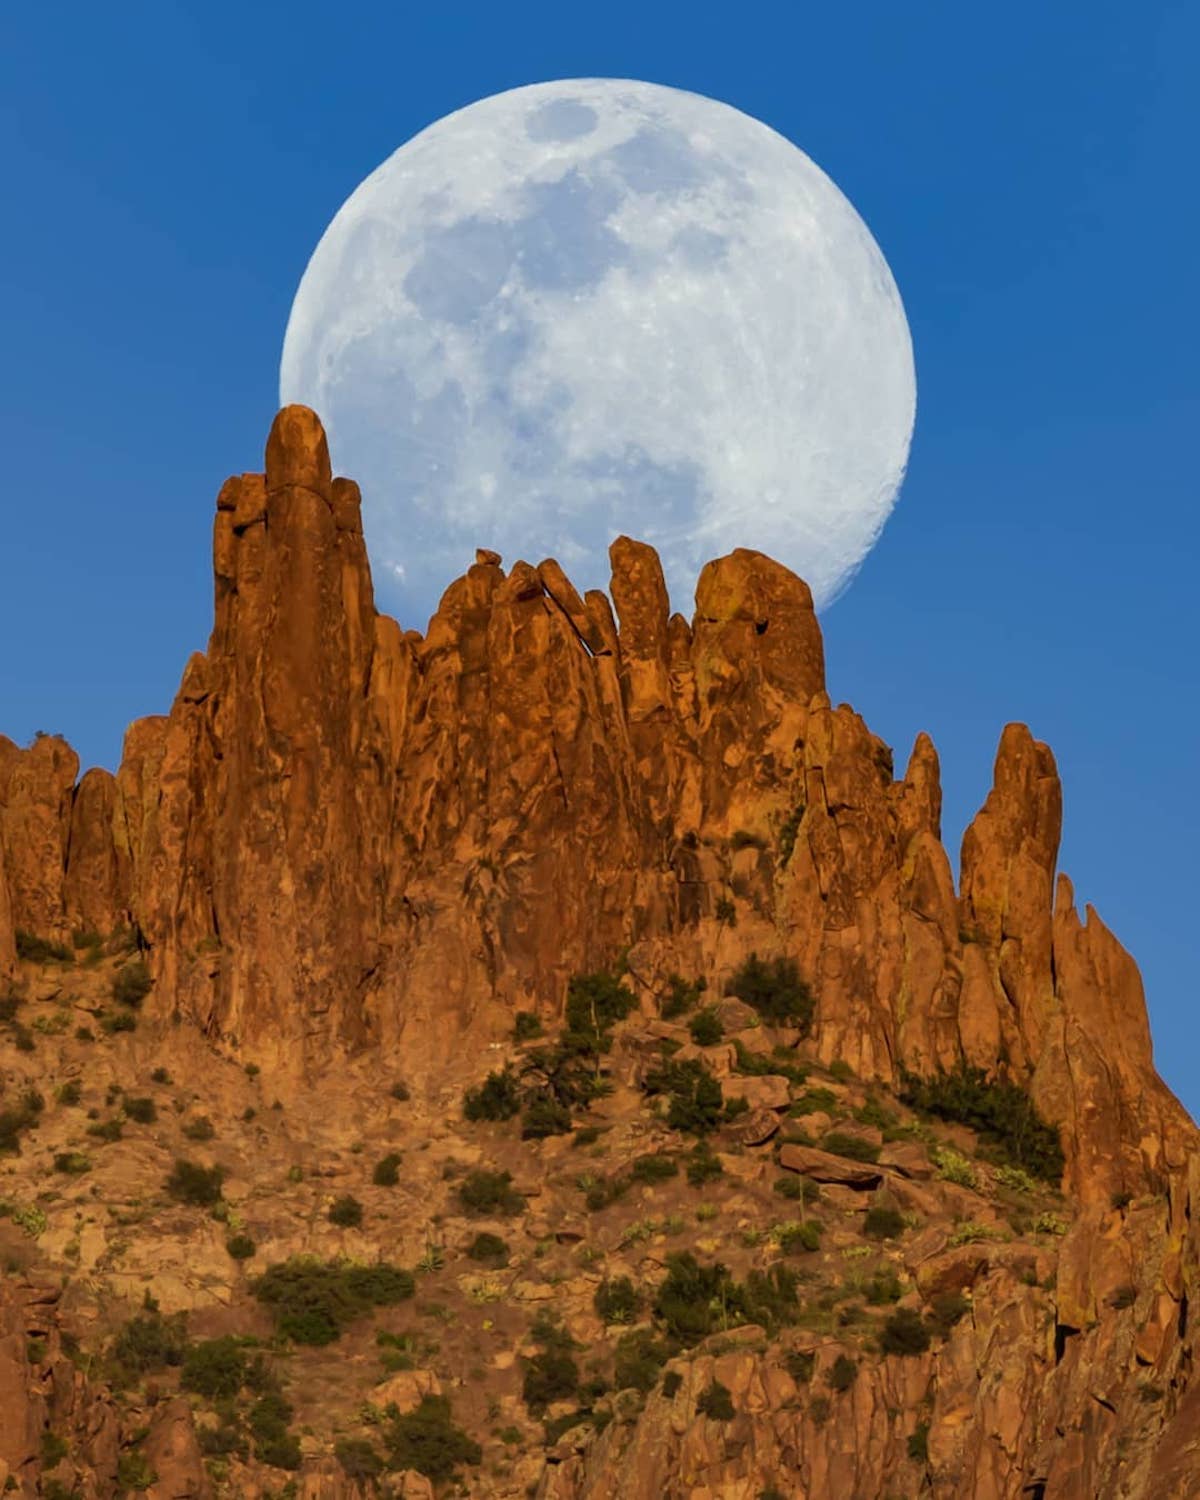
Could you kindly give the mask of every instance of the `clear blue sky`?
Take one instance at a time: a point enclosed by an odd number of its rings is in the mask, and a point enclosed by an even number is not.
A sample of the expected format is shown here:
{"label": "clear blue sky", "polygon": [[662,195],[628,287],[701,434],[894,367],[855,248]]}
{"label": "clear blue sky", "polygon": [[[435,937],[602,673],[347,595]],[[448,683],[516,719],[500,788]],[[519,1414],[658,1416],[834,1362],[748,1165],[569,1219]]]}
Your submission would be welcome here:
{"label": "clear blue sky", "polygon": [[904,760],[916,731],[930,730],[942,756],[950,847],[985,793],[1001,724],[1021,718],[1054,747],[1067,788],[1063,866],[1143,965],[1161,1071],[1196,1113],[1200,1103],[1197,751],[1198,357],[1195,58],[1200,54],[1200,14],[1194,5],[1089,3],[778,5],[481,5],[147,3],[9,8],[0,58],[0,164],[8,209],[0,256],[5,295],[0,633],[0,730],[23,742],[39,729],[64,731],[89,763],[115,764],[128,720],[169,706],[188,652],[205,644],[210,622],[210,528],[214,493],[227,472],[256,467],[274,406],[281,339],[296,283],[327,220],[364,175],[420,127],[478,97],[535,80],[586,75],[634,76],[707,93],[764,120],[806,150],[848,194],[884,248],[906,302],[918,360],[919,414],[909,479],[880,545],[825,622],[833,696],[852,702]]}

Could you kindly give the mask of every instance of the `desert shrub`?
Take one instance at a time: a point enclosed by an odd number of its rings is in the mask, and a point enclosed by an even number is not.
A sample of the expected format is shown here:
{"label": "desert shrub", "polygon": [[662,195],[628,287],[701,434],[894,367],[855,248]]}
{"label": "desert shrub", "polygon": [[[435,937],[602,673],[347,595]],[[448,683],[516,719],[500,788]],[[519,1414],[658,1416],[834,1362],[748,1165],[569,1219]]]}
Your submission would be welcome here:
{"label": "desert shrub", "polygon": [[1023,1194],[1035,1194],[1040,1186],[1023,1168],[1002,1164],[995,1168],[994,1175],[997,1184],[1011,1191]]}
{"label": "desert shrub", "polygon": [[667,1257],[667,1276],[657,1290],[653,1308],[670,1336],[684,1346],[694,1345],[724,1324],[726,1311],[737,1307],[737,1286],[726,1267],[719,1262],[704,1266],[689,1252],[681,1252]]}
{"label": "desert shrub", "polygon": [[931,1337],[929,1328],[918,1312],[911,1308],[897,1308],[885,1321],[880,1338],[880,1348],[885,1355],[916,1355],[925,1352],[930,1347]]}
{"label": "desert shrub", "polygon": [[0,996],[0,1024],[11,1024],[16,1020],[22,1000],[16,993],[10,992]]}
{"label": "desert shrub", "polygon": [[21,1134],[36,1126],[44,1106],[44,1100],[36,1090],[28,1090],[12,1105],[0,1111],[0,1153],[19,1151]]}
{"label": "desert shrub", "polygon": [[844,1158],[865,1163],[877,1162],[881,1148],[860,1137],[843,1132],[831,1131],[821,1138],[821,1149]]}
{"label": "desert shrub", "polygon": [[724,1027],[716,1011],[711,1007],[706,1007],[695,1015],[690,1024],[689,1028],[692,1041],[698,1046],[707,1047],[719,1043],[725,1035]]}
{"label": "desert shrub", "polygon": [[544,1139],[551,1136],[570,1133],[573,1124],[570,1109],[548,1094],[539,1094],[529,1100],[522,1118],[521,1139]]}
{"label": "desert shrub", "polygon": [[959,1291],[949,1291],[935,1295],[930,1305],[930,1318],[937,1330],[946,1335],[970,1310],[971,1302]]}
{"label": "desert shrub", "polygon": [[221,1167],[206,1168],[189,1160],[180,1158],[175,1161],[173,1170],[166,1180],[165,1187],[169,1195],[177,1201],[195,1206],[211,1207],[222,1199],[223,1173]]}
{"label": "desert shrub", "polygon": [[605,1324],[619,1324],[633,1322],[641,1306],[641,1298],[630,1277],[620,1276],[602,1282],[595,1292],[594,1307],[597,1314]]}
{"label": "desert shrub", "polygon": [[519,1082],[511,1067],[506,1065],[503,1069],[491,1072],[482,1084],[468,1090],[464,1096],[463,1115],[469,1121],[503,1121],[514,1117],[521,1109],[522,1097]]}
{"label": "desert shrub", "polygon": [[335,1445],[335,1455],[344,1473],[351,1480],[376,1480],[384,1469],[384,1461],[368,1439],[349,1437],[338,1439]]}
{"label": "desert shrub", "polygon": [[977,1174],[968,1158],[953,1148],[943,1145],[934,1145],[929,1151],[939,1177],[960,1186],[970,1189],[976,1188],[978,1184]]}
{"label": "desert shrub", "polygon": [[77,1106],[81,1103],[82,1091],[81,1085],[78,1080],[70,1080],[60,1086],[56,1092],[55,1099],[61,1105],[71,1107]]}
{"label": "desert shrub", "polygon": [[181,1315],[165,1319],[156,1305],[148,1299],[142,1311],[126,1322],[116,1336],[109,1351],[109,1361],[117,1384],[125,1384],[150,1371],[181,1365],[188,1347],[185,1318]]}
{"label": "desert shrub", "polygon": [[515,1016],[512,1037],[513,1041],[518,1044],[541,1037],[543,1033],[543,1027],[541,1021],[534,1012],[526,1011],[518,1011]]}
{"label": "desert shrub", "polygon": [[662,1367],[676,1353],[676,1346],[645,1329],[640,1329],[623,1335],[617,1343],[614,1361],[614,1388],[618,1390],[633,1388],[645,1393],[651,1390],[657,1381]]}
{"label": "desert shrub", "polygon": [[852,1386],[857,1376],[858,1368],[856,1361],[841,1353],[834,1362],[827,1375],[827,1382],[832,1390],[844,1392]]}
{"label": "desert shrub", "polygon": [[592,1101],[608,1091],[608,1084],[601,1066],[599,1053],[594,1050],[588,1038],[577,1033],[564,1033],[556,1044],[532,1049],[524,1056],[521,1075],[530,1082],[534,1098],[547,1097],[566,1109],[589,1107]]}
{"label": "desert shrub", "polygon": [[51,960],[68,963],[73,961],[73,951],[65,944],[56,940],[43,938],[24,930],[18,929],[15,936],[17,954],[19,958],[36,963],[45,963]]}
{"label": "desert shrub", "polygon": [[608,971],[600,971],[592,974],[573,977],[569,982],[565,1014],[567,1032],[583,1039],[593,1051],[607,1051],[610,1044],[609,1033],[614,1025],[626,1018],[634,1006],[634,996],[622,983],[620,977]]}
{"label": "desert shrub", "polygon": [[554,1347],[541,1350],[535,1355],[525,1360],[522,1393],[526,1405],[532,1414],[539,1415],[552,1403],[574,1396],[579,1390],[579,1371],[573,1356],[565,1349]]}
{"label": "desert shrub", "polygon": [[760,1324],[769,1330],[785,1325],[794,1320],[799,1306],[797,1290],[799,1282],[798,1274],[786,1266],[777,1262],[765,1271],[751,1270],[742,1284],[736,1288],[735,1308],[740,1315],[739,1320]]}
{"label": "desert shrub", "polygon": [[118,1455],[117,1468],[117,1482],[123,1492],[131,1491],[140,1492],[145,1490],[155,1483],[158,1477],[145,1454],[138,1449],[134,1448],[123,1451]]}
{"label": "desert shrub", "polygon": [[53,1163],[55,1171],[67,1175],[75,1176],[82,1175],[90,1171],[92,1167],[92,1162],[86,1154],[76,1151],[68,1151],[55,1154]]}
{"label": "desert shrub", "polygon": [[714,1377],[697,1399],[697,1412],[716,1421],[728,1421],[733,1419],[735,1414],[730,1391]]}
{"label": "desert shrub", "polygon": [[184,1124],[182,1128],[183,1135],[189,1140],[200,1143],[210,1141],[215,1137],[216,1131],[210,1119],[205,1116],[198,1116]]}
{"label": "desert shrub", "polygon": [[724,1168],[720,1158],[709,1147],[706,1141],[702,1139],[693,1150],[688,1160],[686,1172],[689,1185],[696,1187],[707,1185],[711,1181],[724,1174]]}
{"label": "desert shrub", "polygon": [[666,1095],[668,1099],[667,1122],[673,1129],[703,1135],[719,1126],[724,1101],[721,1085],[699,1059],[688,1059],[683,1061],[669,1061],[648,1073],[642,1086],[649,1095]]}
{"label": "desert shrub", "polygon": [[494,1265],[503,1265],[507,1263],[509,1255],[509,1246],[500,1236],[487,1232],[480,1232],[475,1236],[467,1250],[467,1254],[470,1259],[477,1262]]}
{"label": "desert shrub", "polygon": [[789,1108],[788,1114],[793,1117],[802,1117],[816,1112],[831,1113],[838,1107],[838,1096],[824,1086],[814,1086],[806,1090]]}
{"label": "desert shrub", "polygon": [[662,999],[660,1005],[660,1014],[665,1019],[675,1019],[687,1013],[697,1005],[705,987],[705,981],[701,979],[689,983],[676,974],[669,977],[667,993]]}
{"label": "desert shrub", "polygon": [[414,1469],[439,1485],[453,1479],[460,1464],[478,1465],[482,1457],[481,1447],[453,1423],[449,1399],[444,1396],[425,1395],[415,1411],[393,1417],[384,1432],[388,1467],[394,1470]]}
{"label": "desert shrub", "polygon": [[111,1143],[121,1139],[123,1134],[123,1128],[121,1120],[117,1117],[113,1117],[106,1121],[97,1122],[87,1127],[87,1135],[107,1143]]}
{"label": "desert shrub", "polygon": [[864,1103],[853,1111],[853,1118],[860,1124],[874,1127],[886,1133],[896,1127],[898,1116],[894,1111],[888,1108],[875,1096],[869,1096]]}
{"label": "desert shrub", "polygon": [[902,1216],[897,1209],[880,1205],[874,1205],[867,1209],[864,1219],[863,1231],[868,1237],[878,1239],[887,1239],[899,1237],[906,1227]]}
{"label": "desert shrub", "polygon": [[512,1176],[508,1171],[473,1170],[458,1186],[457,1194],[462,1207],[471,1213],[513,1216],[522,1212],[525,1206],[524,1199],[512,1186]]}
{"label": "desert shrub", "polygon": [[648,1153],[636,1157],[631,1164],[630,1174],[634,1181],[647,1184],[665,1181],[678,1175],[679,1168],[677,1160],[672,1156],[661,1153]]}
{"label": "desert shrub", "polygon": [[789,1173],[776,1179],[773,1185],[773,1192],[791,1201],[800,1201],[811,1203],[820,1200],[820,1186],[810,1179]]}
{"label": "desert shrub", "polygon": [[810,1027],[815,1003],[811,990],[802,978],[794,961],[781,957],[766,962],[753,953],[735,973],[728,985],[728,991],[755,1009],[767,1024],[794,1026],[806,1033]]}
{"label": "desert shrub", "polygon": [[1137,1289],[1135,1285],[1125,1284],[1118,1288],[1109,1299],[1109,1306],[1115,1310],[1124,1310],[1133,1306],[1137,1298]]}
{"label": "desert shrub", "polygon": [[256,1254],[257,1248],[255,1241],[248,1235],[244,1233],[236,1233],[226,1240],[226,1249],[231,1258],[240,1261],[250,1259]]}
{"label": "desert shrub", "polygon": [[337,1340],[344,1326],[375,1306],[393,1305],[412,1296],[416,1285],[410,1272],[386,1263],[358,1267],[342,1262],[324,1262],[312,1257],[296,1257],[271,1267],[251,1284],[255,1297],[270,1309],[279,1333],[296,1343],[322,1347]]}
{"label": "desert shrub", "polygon": [[354,1228],[361,1227],[363,1220],[363,1206],[360,1201],[351,1195],[342,1195],[330,1205],[327,1216],[330,1223],[343,1228]]}
{"label": "desert shrub", "polygon": [[65,1440],[51,1429],[44,1429],[41,1434],[40,1445],[40,1454],[43,1467],[53,1468],[65,1458],[69,1451],[69,1446]]}
{"label": "desert shrub", "polygon": [[247,1361],[242,1341],[238,1337],[226,1335],[215,1339],[197,1342],[187,1349],[183,1362],[180,1379],[182,1389],[212,1400],[236,1396],[245,1382],[247,1373]]}
{"label": "desert shrub", "polygon": [[928,1445],[929,1423],[920,1423],[908,1438],[906,1447],[907,1455],[913,1462],[927,1463],[929,1458]]}
{"label": "desert shrub", "polygon": [[137,1023],[133,1014],[127,1011],[103,1014],[100,1018],[101,1029],[108,1035],[131,1032],[136,1031]]}
{"label": "desert shrub", "polygon": [[1057,1184],[1065,1167],[1059,1131],[1040,1117],[1027,1093],[1013,1083],[988,1079],[984,1070],[962,1064],[958,1069],[923,1080],[906,1074],[901,1095],[905,1103],[922,1112],[970,1126],[1008,1164],[1022,1168],[1034,1177]]}
{"label": "desert shrub", "polygon": [[811,1220],[800,1223],[793,1223],[782,1226],[778,1234],[778,1243],[783,1254],[790,1255],[815,1252],[819,1249],[821,1229],[818,1224]]}
{"label": "desert shrub", "polygon": [[714,916],[717,922],[728,925],[732,927],[736,926],[736,906],[733,900],[727,896],[721,896],[714,904]]}
{"label": "desert shrub", "polygon": [[811,1351],[802,1351],[794,1350],[788,1352],[784,1361],[785,1367],[793,1380],[798,1384],[807,1384],[811,1381],[815,1366],[815,1353]]}
{"label": "desert shrub", "polygon": [[122,1111],[129,1120],[141,1124],[151,1124],[157,1120],[157,1109],[153,1100],[148,1097],[126,1097],[122,1103]]}
{"label": "desert shrub", "polygon": [[896,1271],[890,1267],[880,1267],[873,1274],[863,1288],[868,1303],[874,1306],[881,1306],[897,1302],[902,1294],[902,1286]]}
{"label": "desert shrub", "polygon": [[151,1080],[156,1083],[162,1085],[171,1085],[172,1079],[169,1071],[166,1067],[158,1066],[151,1072]]}
{"label": "desert shrub", "polygon": [[616,1173],[595,1180],[587,1173],[579,1181],[585,1192],[585,1205],[590,1212],[598,1212],[618,1201],[628,1192],[631,1185],[631,1179],[623,1174]]}
{"label": "desert shrub", "polygon": [[392,1187],[397,1185],[399,1181],[399,1168],[403,1159],[401,1154],[397,1152],[389,1152],[375,1164],[372,1175],[372,1181],[375,1185],[385,1187]]}
{"label": "desert shrub", "polygon": [[152,979],[146,966],[141,959],[134,959],[121,966],[113,977],[111,992],[114,1001],[131,1009],[138,1009],[152,986]]}

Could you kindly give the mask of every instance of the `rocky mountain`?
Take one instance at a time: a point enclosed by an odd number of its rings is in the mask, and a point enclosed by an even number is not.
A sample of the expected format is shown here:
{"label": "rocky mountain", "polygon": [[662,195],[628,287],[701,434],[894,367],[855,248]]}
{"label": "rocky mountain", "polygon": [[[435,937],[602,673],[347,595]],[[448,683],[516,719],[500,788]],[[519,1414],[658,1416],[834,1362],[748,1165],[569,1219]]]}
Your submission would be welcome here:
{"label": "rocky mountain", "polygon": [[959,888],[941,839],[938,755],[922,735],[898,778],[889,748],[825,689],[822,643],[807,586],[770,558],[740,549],[701,573],[692,622],[671,614],[656,553],[628,537],[613,543],[611,592],[579,595],[554,561],[511,566],[484,549],[420,636],[375,611],[355,484],[333,476],[318,418],[291,406],[272,425],[264,472],[230,478],[216,499],[214,627],[207,652],[191,657],[171,712],[130,726],[119,772],[87,771],[59,737],[0,744],[0,1253],[0,1480],[11,1494],[88,1497],[531,1495],[546,1500],[950,1497],[1181,1497],[1200,1494],[1200,1386],[1192,1377],[1197,1131],[1155,1072],[1141,982],[1132,959],[1056,868],[1062,793],[1051,752],[1019,724],[1001,734],[992,791],[964,837]]}

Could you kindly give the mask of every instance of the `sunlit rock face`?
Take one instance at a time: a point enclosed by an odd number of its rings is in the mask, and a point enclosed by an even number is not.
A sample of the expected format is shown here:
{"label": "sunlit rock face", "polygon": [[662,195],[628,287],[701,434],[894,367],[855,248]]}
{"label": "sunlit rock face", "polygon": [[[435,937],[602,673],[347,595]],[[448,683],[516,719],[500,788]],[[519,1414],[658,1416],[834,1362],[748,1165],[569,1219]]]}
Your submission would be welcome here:
{"label": "sunlit rock face", "polygon": [[906,463],[916,396],[908,326],[892,275],[865,225],[833,183],[794,145],[731,107],[673,89],[619,80],[578,80],[529,87],[487,99],[439,122],[394,153],[347,201],[319,243],[295,299],[282,357],[281,397],[322,411],[337,465],[358,477],[366,497],[365,526],[382,596],[406,624],[423,625],[437,601],[435,582],[459,572],[480,540],[510,555],[555,555],[584,589],[606,583],[608,543],[633,530],[659,551],[674,608],[688,610],[700,565],[739,544],[767,551],[807,578],[820,608],[851,578],[892,508]]}

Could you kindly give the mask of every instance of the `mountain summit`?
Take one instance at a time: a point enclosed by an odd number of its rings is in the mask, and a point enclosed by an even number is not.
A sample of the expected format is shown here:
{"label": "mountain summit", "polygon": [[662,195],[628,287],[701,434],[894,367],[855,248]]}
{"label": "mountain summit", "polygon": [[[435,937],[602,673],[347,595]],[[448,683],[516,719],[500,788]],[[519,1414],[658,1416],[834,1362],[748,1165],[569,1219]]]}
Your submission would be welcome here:
{"label": "mountain summit", "polygon": [[[898,778],[889,748],[826,690],[821,636],[807,585],[766,555],[739,549],[702,570],[692,621],[671,613],[656,552],[629,537],[613,542],[611,591],[580,596],[554,560],[511,565],[481,549],[421,635],[376,612],[355,484],[333,476],[318,417],[293,405],[274,420],[263,473],[230,478],[216,499],[213,636],[188,663],[171,712],[130,726],[119,772],[87,771],[61,738],[0,744],[0,1148],[11,1269],[0,1284],[0,1479],[19,1495],[267,1496],[431,1495],[457,1471],[468,1494],[570,1500],[799,1496],[1170,1500],[1200,1494],[1199,1389],[1192,1377],[1196,1129],[1156,1074],[1137,966],[1056,869],[1062,794],[1052,754],[1020,724],[1002,731],[991,792],[964,837],[959,889],[940,836],[939,760],[923,735]],[[375,1267],[320,1340],[272,1315],[289,1285]],[[383,1265],[443,1313],[380,1312]],[[210,1175],[212,1201],[175,1180],[181,1166]],[[361,1165],[367,1145],[393,1164],[388,1183]]]}

